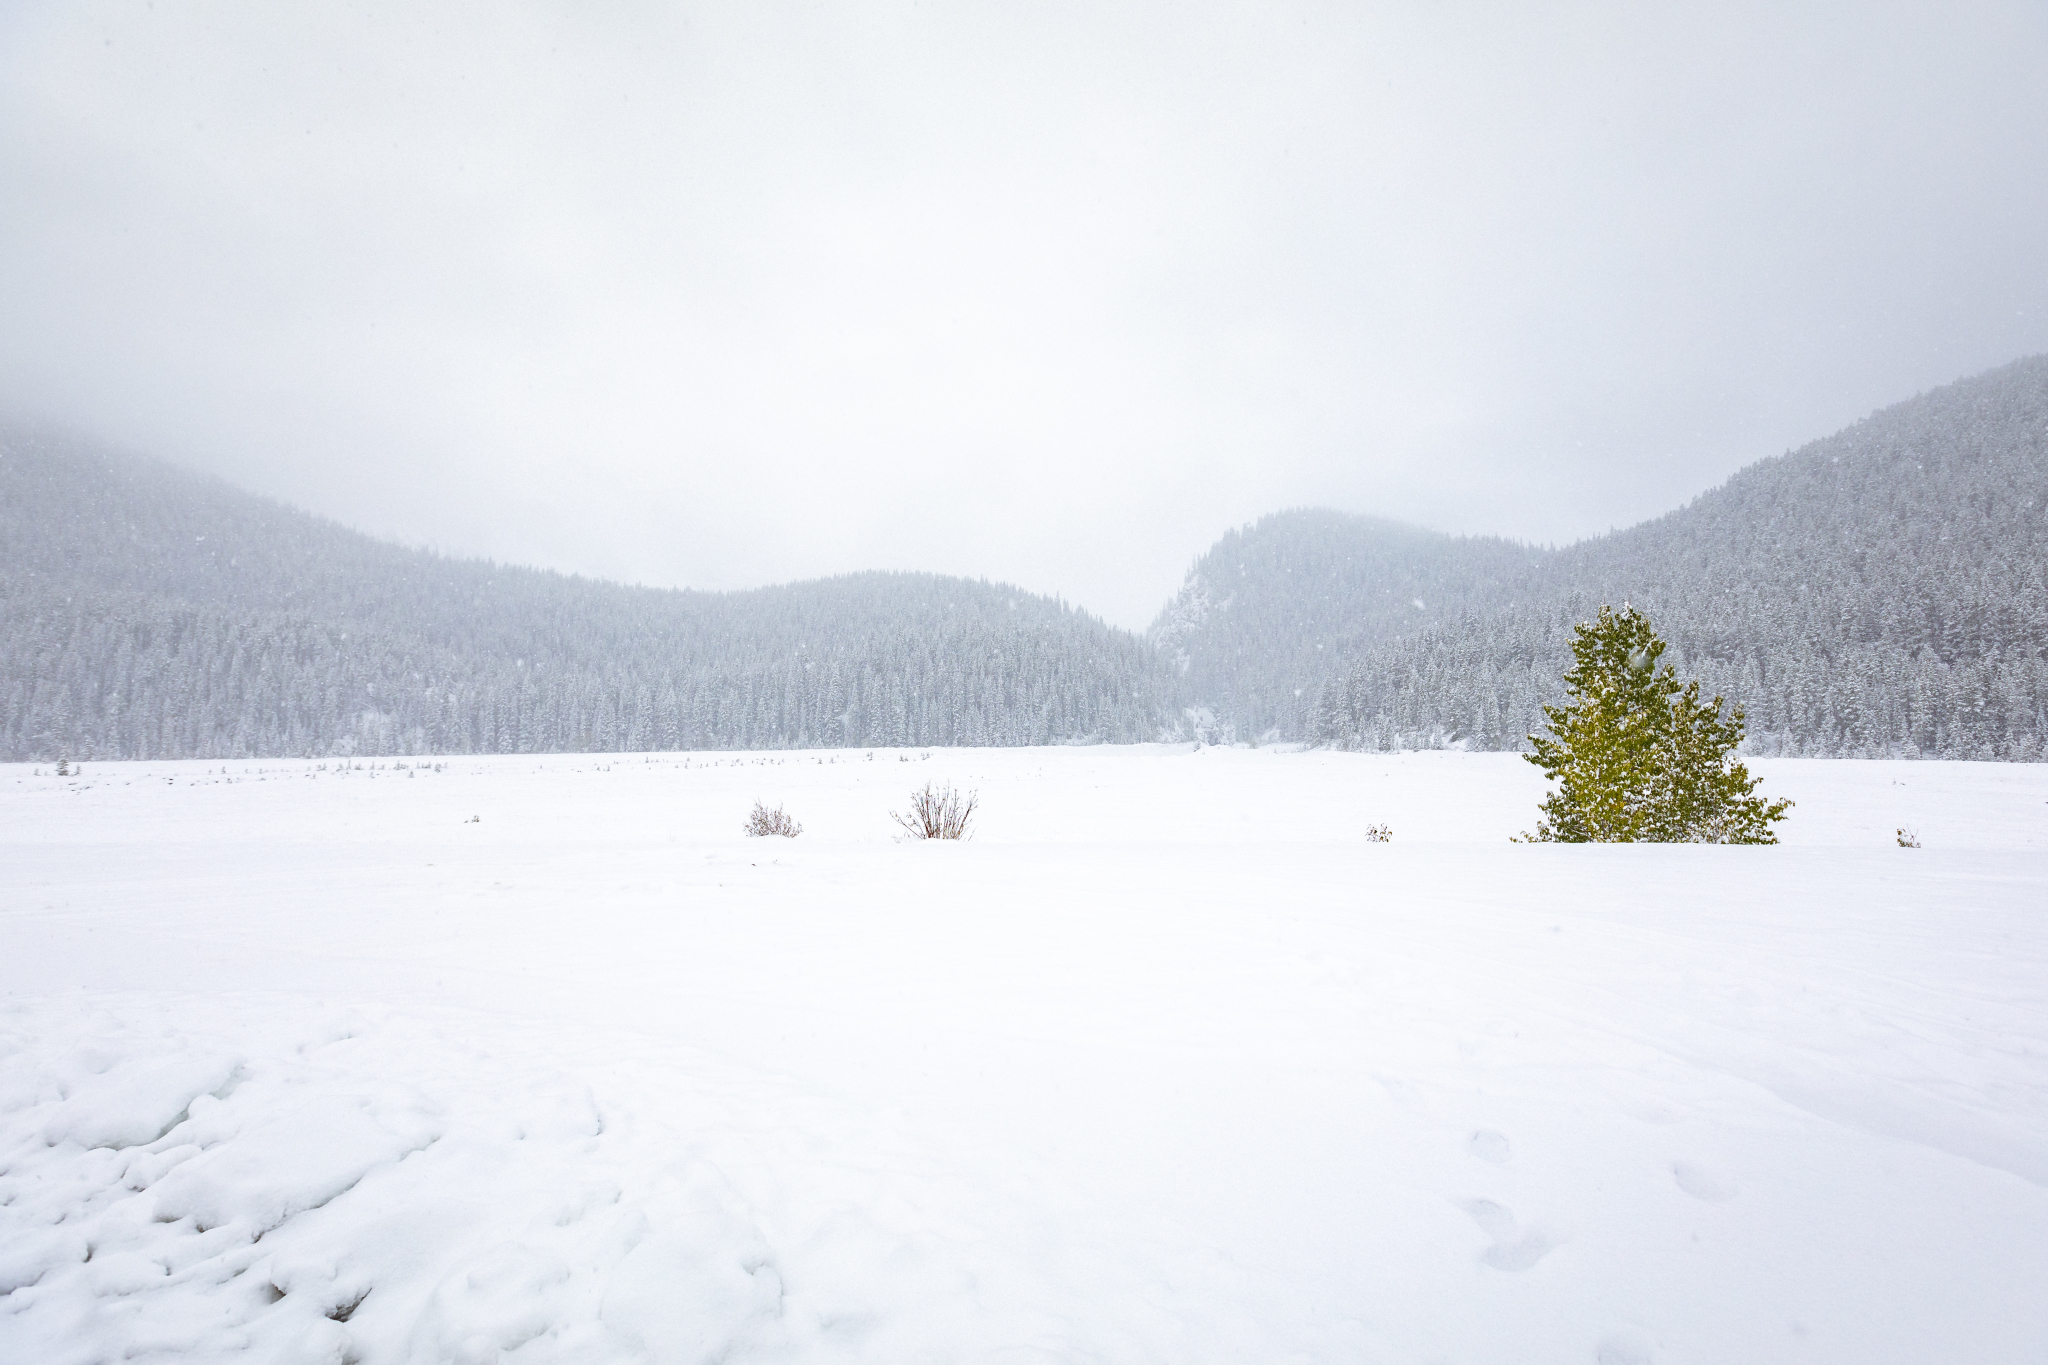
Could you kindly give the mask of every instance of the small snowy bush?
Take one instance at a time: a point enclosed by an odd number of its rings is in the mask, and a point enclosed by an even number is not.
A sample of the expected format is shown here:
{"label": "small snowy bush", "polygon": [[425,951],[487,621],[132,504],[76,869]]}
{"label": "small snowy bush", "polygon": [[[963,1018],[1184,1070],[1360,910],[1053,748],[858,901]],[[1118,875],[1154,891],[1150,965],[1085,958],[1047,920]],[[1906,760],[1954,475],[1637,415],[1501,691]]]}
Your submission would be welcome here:
{"label": "small snowy bush", "polygon": [[1916,831],[1909,827],[1899,827],[1896,832],[1896,841],[1899,847],[1906,848],[1917,848],[1921,847]]}
{"label": "small snowy bush", "polygon": [[793,838],[802,833],[802,828],[780,806],[770,809],[757,800],[745,826],[745,834],[750,837],[779,836]]}
{"label": "small snowy bush", "polygon": [[1368,824],[1364,831],[1365,839],[1370,842],[1391,842],[1392,838],[1391,826],[1383,824]]}
{"label": "small snowy bush", "polygon": [[891,812],[891,817],[915,839],[944,839],[959,840],[967,838],[969,821],[978,805],[978,793],[957,794],[950,786],[940,787],[929,784],[911,794],[911,810],[907,813]]}

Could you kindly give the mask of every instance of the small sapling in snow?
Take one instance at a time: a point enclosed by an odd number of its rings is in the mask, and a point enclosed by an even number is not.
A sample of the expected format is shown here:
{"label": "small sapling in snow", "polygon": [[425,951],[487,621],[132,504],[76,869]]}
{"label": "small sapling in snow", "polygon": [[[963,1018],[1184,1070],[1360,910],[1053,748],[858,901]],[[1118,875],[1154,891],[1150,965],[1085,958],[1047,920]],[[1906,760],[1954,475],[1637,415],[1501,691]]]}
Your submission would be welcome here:
{"label": "small sapling in snow", "polygon": [[978,793],[959,794],[949,786],[928,785],[911,793],[911,810],[906,813],[891,812],[891,817],[916,840],[939,839],[961,840],[969,837],[968,828],[969,822],[978,805]]}
{"label": "small sapling in snow", "polygon": [[757,799],[743,831],[749,837],[779,836],[793,838],[801,834],[802,826],[794,821],[781,806],[770,809]]}
{"label": "small sapling in snow", "polygon": [[1745,717],[1741,707],[1725,708],[1720,697],[1701,702],[1699,682],[1679,683],[1674,666],[1658,664],[1666,647],[1641,611],[1603,606],[1596,621],[1576,626],[1572,643],[1575,664],[1564,676],[1567,704],[1544,707],[1551,734],[1530,736],[1533,752],[1523,755],[1559,785],[1540,806],[1544,817],[1528,840],[1548,842],[1673,842],[1775,844],[1773,824],[1784,819],[1790,800],[1768,801],[1752,793],[1757,783],[1735,755],[1743,738]]}

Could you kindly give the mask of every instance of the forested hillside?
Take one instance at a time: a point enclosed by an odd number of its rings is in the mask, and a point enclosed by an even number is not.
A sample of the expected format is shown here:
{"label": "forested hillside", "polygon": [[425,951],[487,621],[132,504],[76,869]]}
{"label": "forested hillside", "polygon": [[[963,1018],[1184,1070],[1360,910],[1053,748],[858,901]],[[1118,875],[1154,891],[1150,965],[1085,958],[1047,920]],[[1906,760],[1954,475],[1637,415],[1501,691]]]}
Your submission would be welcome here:
{"label": "forested hillside", "polygon": [[916,574],[867,574],[725,595],[635,588],[406,550],[171,467],[19,433],[0,437],[0,758],[220,757],[295,754],[517,752],[813,745],[1018,744],[1154,739],[1171,719],[1171,673],[1141,640],[1060,603],[1002,586]]}
{"label": "forested hillside", "polygon": [[1226,536],[1197,562],[1144,641],[1055,601],[997,585],[913,574],[868,574],[725,595],[635,588],[406,550],[174,468],[46,438],[0,434],[0,758],[149,757],[1137,741],[1172,735],[1303,738],[1344,747],[1520,747],[1558,694],[1572,626],[1609,602],[1647,610],[1683,671],[1747,710],[1753,747],[1791,754],[2048,758],[2048,356],[2016,363],[1885,410],[1835,436],[1758,464],[1669,516],[1555,552],[1314,509],[1280,513]]}
{"label": "forested hillside", "polygon": [[1193,565],[1182,587],[1151,627],[1149,637],[1172,661],[1189,695],[1213,713],[1218,733],[1241,739],[1300,736],[1320,686],[1345,658],[1384,641],[1509,599],[1546,562],[1546,552],[1503,540],[1453,537],[1387,520],[1302,508],[1267,516],[1251,526],[1229,532]]}
{"label": "forested hillside", "polygon": [[1890,407],[1838,434],[1749,468],[1679,512],[1557,552],[1510,599],[1366,648],[1318,692],[1305,735],[1328,744],[1370,748],[1462,743],[1484,748],[1518,747],[1557,695],[1571,627],[1607,602],[1642,607],[1674,649],[1666,657],[1747,711],[1754,748],[1802,755],[1905,755],[2041,759],[2048,739],[2048,357],[2037,356]]}

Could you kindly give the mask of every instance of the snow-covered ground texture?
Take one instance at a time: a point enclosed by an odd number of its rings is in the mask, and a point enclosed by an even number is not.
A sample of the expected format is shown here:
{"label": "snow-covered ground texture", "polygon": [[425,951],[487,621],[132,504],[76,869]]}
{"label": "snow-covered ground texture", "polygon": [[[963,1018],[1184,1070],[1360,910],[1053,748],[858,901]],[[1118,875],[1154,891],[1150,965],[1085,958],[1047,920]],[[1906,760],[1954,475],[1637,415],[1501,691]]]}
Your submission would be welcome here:
{"label": "snow-covered ground texture", "polygon": [[[1513,1362],[1909,1365],[2048,1361],[2048,767],[1762,760],[1765,792],[1798,800],[1781,848],[1527,846],[1541,775],[1511,755],[1298,753],[1185,747],[471,759],[437,763],[89,764],[78,778],[15,764],[0,779],[0,1361],[361,1362]],[[928,779],[979,789],[978,838],[967,844],[904,844],[887,815]],[[740,836],[757,796],[804,823],[795,841]]]}

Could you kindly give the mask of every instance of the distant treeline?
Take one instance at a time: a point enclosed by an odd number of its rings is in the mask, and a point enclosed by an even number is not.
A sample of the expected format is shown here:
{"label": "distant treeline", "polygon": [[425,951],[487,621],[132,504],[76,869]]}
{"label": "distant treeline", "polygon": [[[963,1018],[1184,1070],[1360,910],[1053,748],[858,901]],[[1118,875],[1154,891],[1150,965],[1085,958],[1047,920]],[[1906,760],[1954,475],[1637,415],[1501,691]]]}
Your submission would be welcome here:
{"label": "distant treeline", "polygon": [[928,745],[994,746],[1157,739],[1163,728],[1143,649],[1127,642],[1118,657],[1063,658],[1075,642],[1048,627],[1003,630],[970,623],[935,639],[905,628],[848,645],[832,644],[783,657],[729,658],[724,667],[674,671],[654,667],[570,668],[499,659],[466,662],[294,617],[246,617],[105,595],[83,598],[10,591],[0,608],[0,652],[47,663],[7,679],[0,752],[12,758],[246,757],[267,755],[475,753]]}
{"label": "distant treeline", "polygon": [[[1651,615],[1674,648],[1664,657],[1706,691],[1746,710],[1749,752],[1816,757],[1926,757],[2026,761],[2048,760],[2048,665],[2039,652],[1995,647],[1947,662],[1928,644],[1913,650],[1891,642],[1834,641],[1831,648],[1804,640],[1713,654],[1682,611]],[[1525,749],[1527,736],[1543,727],[1542,705],[1556,704],[1573,624],[1597,614],[1600,602],[1581,597],[1546,618],[1516,609],[1379,647],[1320,689],[1309,722],[1309,737],[1337,748],[1377,750],[1463,746],[1481,749]]]}
{"label": "distant treeline", "polygon": [[1171,732],[1170,674],[1143,641],[1062,604],[998,585],[914,574],[868,574],[734,594],[660,592],[440,557],[375,542],[334,525],[174,470],[19,438],[0,446],[0,521],[8,564],[0,601],[0,752],[15,759],[520,752],[880,745],[1008,745],[1146,740]]}
{"label": "distant treeline", "polygon": [[1786,754],[2048,759],[2048,357],[2020,362],[1893,407],[1805,449],[1758,463],[1669,516],[1557,551],[1312,510],[1281,513],[1219,540],[1142,640],[1056,601],[998,585],[916,574],[865,574],[728,595],[635,588],[406,550],[176,469],[42,437],[0,435],[0,757],[27,759],[1123,742],[1176,737],[1301,739],[1344,748],[1521,747],[1560,693],[1572,626],[1611,602],[1645,609],[1683,672],[1747,710],[1751,748]]}
{"label": "distant treeline", "polygon": [[[1261,625],[1226,606],[1172,632],[1173,647],[1220,675],[1237,668],[1249,681],[1217,689],[1217,712],[1240,725],[1345,748],[1521,747],[1559,695],[1572,627],[1608,603],[1640,606],[1674,648],[1667,658],[1747,712],[1752,746],[1764,752],[1826,756],[1888,755],[2031,760],[2048,756],[2048,359],[2038,357],[1929,393],[1788,455],[1758,463],[1669,516],[1562,550],[1505,555],[1498,542],[1391,538],[1375,523],[1323,513],[1278,516],[1223,545],[1197,570],[1212,599],[1238,567],[1243,601],[1291,595],[1296,614],[1314,616],[1330,665],[1304,683],[1294,713],[1249,690],[1258,675],[1240,665]],[[1379,555],[1386,589],[1373,600],[1317,598],[1330,573],[1301,572],[1306,564]]]}

